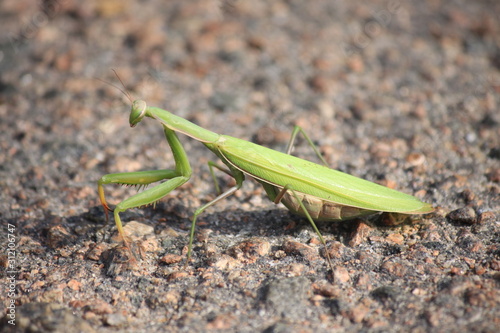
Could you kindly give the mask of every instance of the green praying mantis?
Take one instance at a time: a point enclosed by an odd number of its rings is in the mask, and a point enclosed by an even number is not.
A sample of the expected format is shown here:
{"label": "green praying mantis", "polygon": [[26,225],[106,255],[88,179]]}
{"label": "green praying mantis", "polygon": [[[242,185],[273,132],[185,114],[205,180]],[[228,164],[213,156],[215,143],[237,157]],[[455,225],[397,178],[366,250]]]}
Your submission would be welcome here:
{"label": "green praying mantis", "polygon": [[[167,141],[172,151],[175,164],[175,169],[106,174],[98,182],[98,193],[108,221],[108,211],[112,211],[118,231],[122,238],[126,242],[121,220],[120,213],[132,208],[153,204],[188,181],[193,173],[187,155],[176,133],[184,134],[203,144],[217,156],[225,166],[210,162],[208,166],[215,181],[214,167],[234,178],[236,184],[196,210],[193,215],[189,236],[187,259],[186,263],[190,261],[197,217],[206,209],[234,193],[241,188],[246,175],[250,176],[263,186],[267,195],[275,204],[282,203],[292,212],[308,219],[323,245],[326,244],[314,221],[334,221],[350,219],[380,212],[388,212],[404,214],[425,214],[433,211],[432,206],[419,200],[415,197],[330,168],[305,132],[299,126],[294,128],[285,154],[244,140],[210,131],[160,108],[148,106],[144,100],[135,100],[132,104],[129,121],[131,127],[134,127],[146,117],[154,119],[161,124]],[[155,182],[163,182],[130,197],[117,204],[113,211],[106,203],[103,185],[110,184],[134,185],[142,187]],[[290,155],[293,144],[298,133],[302,134],[325,165],[321,165]],[[332,267],[328,251],[325,251],[330,267]]]}

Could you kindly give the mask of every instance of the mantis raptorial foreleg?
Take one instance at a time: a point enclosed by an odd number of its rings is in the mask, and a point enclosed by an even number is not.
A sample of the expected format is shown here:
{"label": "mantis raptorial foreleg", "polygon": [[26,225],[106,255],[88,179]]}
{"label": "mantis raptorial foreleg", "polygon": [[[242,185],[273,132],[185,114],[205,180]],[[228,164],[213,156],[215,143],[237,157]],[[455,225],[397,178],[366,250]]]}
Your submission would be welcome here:
{"label": "mantis raptorial foreleg", "polygon": [[173,190],[180,186],[189,180],[192,172],[187,156],[175,132],[165,127],[165,136],[169,145],[174,153],[175,166],[175,170],[160,170],[110,174],[103,176],[98,182],[98,191],[101,202],[105,210],[107,220],[110,209],[106,201],[104,192],[103,185],[113,183],[117,184],[145,186],[155,182],[167,179],[167,181],[124,200],[117,205],[114,210],[114,218],[120,235],[125,241],[125,235],[119,213],[132,208],[153,204]]}

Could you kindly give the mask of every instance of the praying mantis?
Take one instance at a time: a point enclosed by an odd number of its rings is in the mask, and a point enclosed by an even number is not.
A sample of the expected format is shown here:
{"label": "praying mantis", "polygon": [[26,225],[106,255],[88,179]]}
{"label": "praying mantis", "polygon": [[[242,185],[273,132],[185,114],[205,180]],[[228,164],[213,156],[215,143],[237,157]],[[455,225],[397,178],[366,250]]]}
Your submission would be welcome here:
{"label": "praying mantis", "polygon": [[[132,208],[153,204],[188,181],[193,173],[187,155],[176,133],[181,133],[203,144],[217,156],[225,166],[210,162],[208,166],[215,181],[214,167],[234,178],[236,184],[196,210],[192,218],[189,236],[188,250],[186,263],[190,261],[197,217],[206,209],[234,193],[241,188],[247,174],[262,185],[267,195],[275,204],[282,203],[293,213],[303,216],[308,220],[319,237],[322,244],[327,246],[314,221],[333,221],[350,219],[380,212],[387,212],[403,214],[425,214],[434,211],[430,204],[421,201],[415,197],[327,167],[327,164],[307,134],[298,125],[294,129],[285,154],[244,140],[210,131],[160,108],[148,106],[144,100],[135,100],[132,104],[129,120],[130,126],[134,127],[146,117],[154,119],[162,125],[165,137],[172,151],[176,166],[172,169],[106,174],[98,182],[98,193],[108,221],[108,211],[112,211],[119,234],[125,242],[125,235],[120,217],[120,213]],[[135,185],[141,187],[155,182],[163,182],[130,197],[117,204],[113,211],[106,202],[103,185],[110,184]],[[325,165],[318,164],[290,155],[293,144],[298,133],[302,134]],[[333,270],[328,251],[325,251],[330,266]]]}

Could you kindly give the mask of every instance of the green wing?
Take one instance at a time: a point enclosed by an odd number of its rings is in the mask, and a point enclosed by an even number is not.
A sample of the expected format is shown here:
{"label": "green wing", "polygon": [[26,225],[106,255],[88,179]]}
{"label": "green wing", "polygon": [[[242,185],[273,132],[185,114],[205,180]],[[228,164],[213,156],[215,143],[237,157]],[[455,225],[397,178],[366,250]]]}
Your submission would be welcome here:
{"label": "green wing", "polygon": [[230,165],[255,178],[278,187],[290,186],[297,191],[339,204],[371,210],[412,214],[428,213],[433,211],[432,206],[419,200],[412,196],[336,170],[305,160],[239,139],[224,135],[210,148],[217,151]]}

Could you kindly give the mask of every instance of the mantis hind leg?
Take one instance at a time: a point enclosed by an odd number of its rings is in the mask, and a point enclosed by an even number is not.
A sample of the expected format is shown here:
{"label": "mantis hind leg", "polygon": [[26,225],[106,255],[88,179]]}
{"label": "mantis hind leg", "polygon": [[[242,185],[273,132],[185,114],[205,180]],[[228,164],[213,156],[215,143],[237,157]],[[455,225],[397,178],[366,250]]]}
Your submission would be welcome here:
{"label": "mantis hind leg", "polygon": [[[276,204],[280,203],[283,197],[288,191],[292,192],[293,196],[295,197],[296,201],[300,206],[303,213],[311,225],[318,236],[325,249],[325,255],[329,266],[333,273],[333,266],[328,250],[326,246],[326,242],[321,233],[317,227],[309,211],[305,206],[302,200],[297,193],[290,185],[287,185],[280,190],[279,193],[276,193],[277,188],[271,185],[263,183],[265,189],[267,193],[271,200]],[[297,209],[296,211],[291,210],[295,213],[298,213]]]}
{"label": "mantis hind leg", "polygon": [[[318,236],[325,249],[325,254],[329,265],[333,274],[333,265],[327,248],[326,243],[322,235],[316,225],[309,212],[306,208],[302,201],[294,190],[289,188],[289,186],[285,186],[276,197],[274,201],[276,204],[280,202],[284,194],[290,189],[295,198],[300,205],[302,210]],[[300,132],[314,151],[318,157],[326,167],[330,167],[326,161],[318,149],[318,148],[303,129],[299,126],[295,125],[290,140],[287,146],[286,153],[291,154],[297,135]]]}
{"label": "mantis hind leg", "polygon": [[326,161],[314,143],[306,133],[301,127],[296,125],[293,130],[292,133],[290,140],[287,146],[286,153],[290,155],[294,145],[294,143],[298,133],[300,132],[314,151],[315,153],[325,166],[329,167],[328,163]]}

